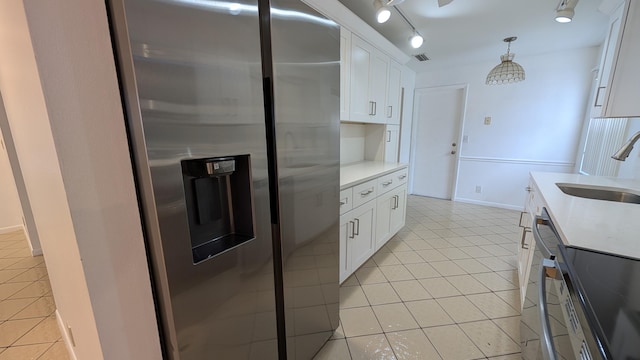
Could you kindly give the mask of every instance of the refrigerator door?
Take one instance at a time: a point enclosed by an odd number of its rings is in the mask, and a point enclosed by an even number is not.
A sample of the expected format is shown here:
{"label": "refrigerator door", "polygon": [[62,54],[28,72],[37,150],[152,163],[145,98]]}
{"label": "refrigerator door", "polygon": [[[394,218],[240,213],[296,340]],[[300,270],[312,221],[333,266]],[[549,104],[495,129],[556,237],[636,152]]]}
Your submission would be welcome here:
{"label": "refrigerator door", "polygon": [[339,291],[339,146],[340,44],[339,27],[298,0],[271,0],[271,34],[274,75],[274,102],[276,126],[280,196],[283,271],[287,346],[288,359],[310,359],[330,337],[338,325]]}
{"label": "refrigerator door", "polygon": [[159,312],[163,326],[166,356],[171,359],[190,360],[213,359],[277,359],[276,318],[265,135],[259,27],[257,0],[237,0],[229,2],[181,0],[114,0],[111,4],[130,131],[150,253]]}

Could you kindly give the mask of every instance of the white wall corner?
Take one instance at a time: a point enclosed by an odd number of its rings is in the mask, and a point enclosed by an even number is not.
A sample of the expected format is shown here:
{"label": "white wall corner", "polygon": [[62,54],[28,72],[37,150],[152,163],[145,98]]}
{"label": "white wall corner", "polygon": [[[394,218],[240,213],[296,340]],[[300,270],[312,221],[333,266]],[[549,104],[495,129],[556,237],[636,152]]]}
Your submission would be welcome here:
{"label": "white wall corner", "polygon": [[55,312],[57,324],[58,324],[59,331],[65,344],[68,353],[71,360],[78,360],[74,350],[74,342],[71,338],[70,334],[67,328],[66,323],[57,309]]}

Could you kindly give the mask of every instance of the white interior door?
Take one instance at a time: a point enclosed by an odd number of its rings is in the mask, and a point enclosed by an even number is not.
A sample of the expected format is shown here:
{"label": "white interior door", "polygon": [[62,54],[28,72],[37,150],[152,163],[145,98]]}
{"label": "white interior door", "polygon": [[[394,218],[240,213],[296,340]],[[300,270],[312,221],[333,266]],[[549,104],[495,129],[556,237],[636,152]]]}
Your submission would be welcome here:
{"label": "white interior door", "polygon": [[415,109],[414,113],[416,122],[413,163],[413,193],[421,195],[445,199],[451,199],[453,190],[457,159],[460,146],[458,142],[461,122],[464,113],[465,99],[465,88],[443,87],[444,88],[422,89],[416,90]]}

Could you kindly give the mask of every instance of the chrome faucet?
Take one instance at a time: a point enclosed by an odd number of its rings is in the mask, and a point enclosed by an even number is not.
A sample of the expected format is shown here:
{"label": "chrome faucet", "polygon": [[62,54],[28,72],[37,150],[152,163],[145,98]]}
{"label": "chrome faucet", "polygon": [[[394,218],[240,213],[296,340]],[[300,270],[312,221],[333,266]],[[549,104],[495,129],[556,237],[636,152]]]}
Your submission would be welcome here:
{"label": "chrome faucet", "polygon": [[629,155],[633,148],[633,146],[640,138],[640,131],[638,131],[613,155],[612,156],[613,159],[621,161],[625,161],[626,159]]}

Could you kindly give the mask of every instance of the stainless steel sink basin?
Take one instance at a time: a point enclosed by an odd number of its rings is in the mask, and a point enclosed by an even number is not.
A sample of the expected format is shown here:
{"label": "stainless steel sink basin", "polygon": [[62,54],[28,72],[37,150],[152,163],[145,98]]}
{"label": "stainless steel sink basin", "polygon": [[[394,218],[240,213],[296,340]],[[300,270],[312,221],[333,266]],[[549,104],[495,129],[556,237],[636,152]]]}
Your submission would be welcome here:
{"label": "stainless steel sink basin", "polygon": [[566,194],[573,196],[591,199],[630,203],[640,204],[640,193],[629,189],[591,185],[564,183],[556,183],[559,189]]}

